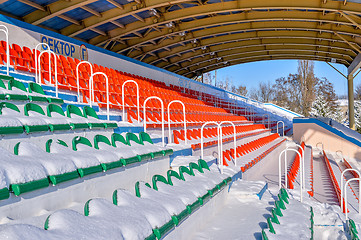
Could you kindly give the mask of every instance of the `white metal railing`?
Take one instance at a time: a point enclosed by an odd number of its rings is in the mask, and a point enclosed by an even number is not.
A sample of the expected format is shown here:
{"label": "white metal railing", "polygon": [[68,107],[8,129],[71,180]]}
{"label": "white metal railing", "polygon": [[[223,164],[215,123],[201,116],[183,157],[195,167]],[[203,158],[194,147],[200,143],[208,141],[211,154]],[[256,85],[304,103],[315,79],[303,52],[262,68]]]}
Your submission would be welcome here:
{"label": "white metal railing", "polygon": [[162,125],[162,143],[163,147],[165,146],[164,133],[164,105],[162,99],[156,96],[149,96],[144,102],[143,107],[144,121],[143,119],[144,128],[144,132],[146,132],[146,128],[147,120],[146,122],[147,117],[146,116],[146,103],[151,99],[156,99],[160,101],[161,105],[161,109]]}
{"label": "white metal railing", "polygon": [[[337,150],[335,153],[337,154],[335,155],[341,157],[341,160],[345,159],[343,157],[343,152],[341,150]],[[338,155],[338,153],[341,153],[341,156]]]}
{"label": "white metal railing", "polygon": [[[77,92],[78,102],[80,102],[80,94],[79,73],[79,66],[82,64],[88,64],[90,68],[90,72],[91,72],[90,74],[92,77],[93,73],[93,67],[91,63],[87,61],[82,61],[78,63],[76,67],[77,83]],[[93,92],[92,94],[90,94],[91,89],[90,89],[90,85],[89,87],[89,97],[93,96],[93,99],[90,98],[90,101],[94,101],[94,88],[93,90],[92,88]],[[89,86],[90,84],[91,86],[90,82],[90,78],[89,80]]]}
{"label": "white metal railing", "polygon": [[[348,220],[348,215],[347,206],[348,204],[347,199],[347,195],[346,188],[349,183],[349,182],[354,181],[359,181],[359,189],[361,189],[361,179],[360,177],[358,178],[354,178],[347,180],[344,187],[345,201],[345,210],[346,208],[345,215],[345,219]],[[361,213],[361,191],[359,191],[359,202],[358,211],[360,215]]]}
{"label": "white metal railing", "polygon": [[[219,124],[221,128],[222,124],[227,123],[232,125],[233,126],[234,134],[233,132],[234,144],[234,162],[235,166],[237,166],[236,157],[237,159],[236,155],[237,157],[236,150],[237,145],[236,142],[236,128],[233,122],[227,121],[223,121]],[[223,141],[221,141],[221,145],[222,155],[223,153]],[[221,138],[223,137],[221,134]]]}
{"label": "white metal railing", "polygon": [[58,82],[57,65],[57,56],[53,51],[49,50],[44,50],[46,51],[41,52],[38,57],[39,67],[39,83],[41,86],[41,66],[40,61],[42,54],[47,53],[49,54],[49,62],[50,60],[49,68],[49,81],[51,85],[52,72],[51,67],[51,61],[50,61],[52,55],[54,57],[55,67],[55,73],[54,80],[55,84],[56,96],[58,99]]}
{"label": "white metal railing", "polygon": [[294,144],[297,146],[301,149],[302,153],[302,158],[300,160],[301,164],[300,162],[300,166],[302,163],[302,167],[303,171],[299,173],[302,174],[303,184],[303,189],[305,189],[305,176],[304,167],[305,169],[304,161],[305,155],[305,151],[302,147],[302,146],[298,144]]}
{"label": "white metal railing", "polygon": [[[108,78],[106,74],[102,72],[95,72],[97,73],[93,73],[90,78],[90,82],[89,80],[93,93],[94,93],[93,84],[94,86],[93,82],[94,76],[99,75],[101,75],[105,77],[106,81],[106,85],[107,105],[107,120],[109,120],[109,85]],[[90,107],[92,107],[92,102],[94,99],[94,94],[90,94],[89,92],[90,96]]]}
{"label": "white metal railing", "polygon": [[[344,211],[343,209],[344,205],[343,207],[343,198],[344,194],[345,194],[343,190],[344,188],[344,175],[346,172],[353,171],[357,173],[359,177],[361,177],[360,172],[356,169],[344,169],[346,170],[342,171],[341,176],[340,182],[341,182],[341,209],[342,213]],[[359,198],[360,203],[361,202],[361,198]],[[347,207],[346,209],[345,211],[347,211]],[[359,188],[360,189],[361,191],[361,188]],[[346,188],[345,189],[346,191]]]}
{"label": "white metal railing", "polygon": [[284,126],[284,122],[282,121],[278,121],[277,124],[277,135],[279,131],[279,123],[282,123],[283,131],[282,132],[282,136],[284,136],[284,131],[285,127]]}
{"label": "white metal railing", "polygon": [[170,105],[174,103],[180,103],[182,105],[183,109],[183,116],[184,128],[185,144],[187,144],[187,132],[186,119],[186,115],[185,106],[183,102],[179,100],[174,100],[170,102],[167,107],[168,119],[168,126],[169,136],[168,143],[172,143],[171,136],[171,131],[170,114]]}
{"label": "white metal railing", "polygon": [[208,121],[203,124],[201,128],[201,157],[203,160],[204,156],[204,149],[203,145],[204,145],[203,135],[204,127],[209,124],[213,124],[218,126],[217,130],[218,136],[218,156],[220,160],[218,161],[218,165],[221,165],[221,173],[223,173],[223,162],[221,149],[220,144],[220,140],[222,139],[221,132],[221,128],[219,123],[212,121]]}
{"label": "white metal railing", "polygon": [[322,149],[320,150],[324,151],[324,146],[322,142],[319,142],[316,144],[316,148],[318,148],[318,145],[321,144],[322,145]]}
{"label": "white metal railing", "polygon": [[133,80],[126,80],[122,85],[122,112],[123,122],[125,122],[125,99],[124,88],[126,83],[134,83],[136,85],[137,89],[137,111],[138,119],[138,123],[140,123],[140,111],[139,94],[139,86],[137,82]]}
{"label": "white metal railing", "polygon": [[[281,175],[282,177],[281,165],[281,161],[282,161],[281,157],[284,152],[285,154],[285,174],[285,186],[287,189],[287,171],[288,167],[287,160],[287,156],[286,152],[289,151],[293,151],[297,153],[300,159],[302,159],[301,155],[297,150],[293,149],[286,148],[280,153],[279,158],[279,188],[280,190],[282,186],[282,182]],[[303,174],[300,174],[301,178],[300,185],[300,201],[303,202]],[[303,167],[301,164],[301,172],[303,172]]]}
{"label": "white metal railing", "polygon": [[3,32],[5,34],[6,40],[6,68],[7,70],[6,69],[6,74],[9,76],[10,57],[9,44],[9,33],[8,28],[4,25],[0,25],[0,32]]}
{"label": "white metal railing", "polygon": [[[40,84],[41,86],[41,80],[39,76],[39,71],[38,73],[39,69],[40,61],[38,63],[38,58],[37,49],[39,46],[43,46],[43,45],[47,47],[46,51],[47,50],[50,50],[50,48],[48,44],[46,43],[38,43],[36,46],[34,52],[35,50],[35,79],[36,83]],[[51,60],[49,55],[49,67],[51,64]]]}

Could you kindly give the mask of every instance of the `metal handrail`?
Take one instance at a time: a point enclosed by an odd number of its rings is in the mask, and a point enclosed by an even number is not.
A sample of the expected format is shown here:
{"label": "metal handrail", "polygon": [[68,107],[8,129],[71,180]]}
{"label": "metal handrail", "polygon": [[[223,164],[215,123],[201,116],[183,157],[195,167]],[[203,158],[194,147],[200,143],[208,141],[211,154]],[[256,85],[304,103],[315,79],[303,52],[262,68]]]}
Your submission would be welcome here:
{"label": "metal handrail", "polygon": [[[99,75],[103,75],[105,77],[106,81],[106,86],[107,102],[107,120],[109,120],[109,85],[108,78],[106,74],[102,72],[95,72],[97,73],[93,73],[90,78],[90,85],[93,85],[93,80],[94,76]],[[90,107],[92,107],[92,98],[90,98]],[[94,100],[94,96],[92,95],[89,97],[93,97],[93,101]],[[93,88],[92,86],[92,90],[94,90]]]}
{"label": "metal handrail", "polygon": [[[57,65],[57,57],[55,53],[53,51],[49,50],[44,50],[46,51],[41,52],[38,57],[39,67],[39,76],[40,86],[41,84],[41,66],[40,61],[42,54],[47,53],[49,54],[49,59],[50,63],[52,62],[50,60],[51,58],[51,54],[54,58],[55,66],[55,82],[56,96],[58,99],[58,82]],[[51,64],[50,65],[49,63],[49,80],[51,84],[51,79],[52,75]]]}
{"label": "metal handrail", "polygon": [[220,146],[220,124],[216,122],[212,121],[208,121],[203,124],[201,128],[201,157],[203,160],[204,156],[204,149],[203,144],[204,146],[203,134],[203,130],[206,125],[210,124],[214,124],[218,126],[217,130],[218,136],[218,156],[220,159],[219,163],[218,161],[219,166],[221,162],[221,171],[223,174],[223,163],[222,154]]}
{"label": "metal handrail", "polygon": [[[346,172],[353,171],[357,173],[360,178],[361,176],[361,175],[359,171],[355,169],[344,169],[346,170],[342,171],[341,176],[341,198],[340,196],[341,200],[341,211],[343,211],[343,202],[344,190],[343,192],[344,184],[344,175]],[[359,201],[361,201],[361,198],[359,198]],[[346,210],[347,212],[347,207]]]}
{"label": "metal handrail", "polygon": [[160,101],[161,102],[162,122],[162,144],[163,148],[165,146],[164,135],[164,107],[163,100],[160,98],[156,96],[150,96],[144,101],[143,108],[144,118],[143,122],[144,126],[144,132],[146,132],[146,123],[147,125],[146,118],[146,103],[151,99],[156,99]]}
{"label": "metal handrail", "polygon": [[303,171],[299,174],[302,174],[303,182],[303,189],[305,189],[305,176],[304,167],[305,169],[304,165],[305,151],[302,147],[301,145],[295,143],[296,147],[297,146],[301,149],[302,153],[302,159],[300,159],[300,161],[302,160],[301,165],[302,163],[302,167]]}
{"label": "metal handrail", "polygon": [[[40,84],[41,86],[41,80],[39,76],[39,71],[38,73],[40,62],[38,64],[37,48],[40,46],[44,45],[48,48],[45,50],[50,50],[50,48],[48,44],[46,43],[38,43],[36,46],[34,52],[35,50],[35,79],[36,83]],[[50,57],[49,55],[49,67],[51,63]]]}
{"label": "metal handrail", "polygon": [[[79,77],[79,72],[78,70],[80,65],[84,63],[89,65],[90,67],[91,74],[90,74],[92,77],[93,73],[93,67],[91,63],[87,61],[82,61],[78,63],[76,67],[77,83],[77,90],[78,102],[80,102],[80,94]],[[90,101],[94,100],[94,90],[91,85],[89,80],[89,93]],[[92,90],[92,94],[90,93]],[[90,98],[93,97],[93,99]]]}
{"label": "metal handrail", "polygon": [[[345,215],[345,219],[348,220],[348,216],[347,205],[348,205],[347,198],[346,186],[350,183],[349,182],[357,180],[359,181],[359,189],[361,189],[361,179],[360,177],[358,178],[354,178],[347,180],[344,187],[345,199],[345,210],[346,208]],[[360,215],[361,213],[361,191],[359,191],[359,209],[358,211]],[[342,202],[342,199],[341,200]]]}
{"label": "metal handrail", "polygon": [[[223,121],[219,124],[221,128],[222,124],[227,123],[231,124],[233,126],[234,134],[233,132],[234,137],[233,135],[234,139],[234,160],[235,166],[237,166],[236,157],[237,159],[236,155],[237,157],[236,150],[237,145],[236,142],[236,128],[233,122],[227,121]],[[221,142],[221,146],[223,146],[223,136],[221,135],[222,140]],[[223,147],[221,147],[222,152],[223,154]]]}
{"label": "metal handrail", "polygon": [[279,123],[282,123],[283,131],[282,132],[282,136],[284,136],[284,131],[285,127],[284,126],[284,122],[282,121],[278,121],[277,124],[277,133],[278,135]]}
{"label": "metal handrail", "polygon": [[179,100],[174,100],[170,102],[167,107],[168,119],[168,126],[169,136],[168,143],[171,143],[171,132],[170,115],[170,105],[174,103],[180,103],[182,105],[183,109],[183,115],[184,127],[185,143],[186,145],[187,143],[187,134],[186,119],[186,115],[185,106],[183,102]]}
{"label": "metal handrail", "polygon": [[317,149],[318,147],[318,145],[321,144],[322,146],[322,151],[324,151],[324,146],[322,142],[318,142],[316,145]]}
{"label": "metal handrail", "polygon": [[[285,154],[285,185],[287,189],[287,166],[288,168],[287,161],[287,157],[286,152],[289,151],[293,151],[297,153],[300,159],[302,159],[301,155],[300,154],[297,150],[288,148],[286,148],[280,153],[279,158],[279,189],[281,189],[281,169],[281,161],[282,161],[281,157],[284,152]],[[303,187],[303,176],[304,175],[300,174],[301,178],[300,185],[301,185],[300,192],[300,201],[303,202],[303,193],[302,195]],[[303,167],[301,164],[301,172],[303,172]]]}
{"label": "metal handrail", "polygon": [[122,106],[123,104],[122,109],[123,107],[122,112],[123,122],[125,122],[125,99],[124,101],[125,96],[124,91],[124,87],[126,83],[134,83],[136,85],[137,89],[137,109],[138,119],[138,123],[140,123],[140,111],[139,94],[139,86],[137,82],[133,80],[129,80],[125,81],[122,85]]}
{"label": "metal handrail", "polygon": [[9,73],[10,59],[9,42],[9,31],[7,27],[8,26],[2,25],[0,25],[0,28],[2,27],[5,29],[0,29],[0,30],[0,31],[5,33],[6,41],[6,48],[7,62],[6,64],[7,68],[6,72],[9,77]]}

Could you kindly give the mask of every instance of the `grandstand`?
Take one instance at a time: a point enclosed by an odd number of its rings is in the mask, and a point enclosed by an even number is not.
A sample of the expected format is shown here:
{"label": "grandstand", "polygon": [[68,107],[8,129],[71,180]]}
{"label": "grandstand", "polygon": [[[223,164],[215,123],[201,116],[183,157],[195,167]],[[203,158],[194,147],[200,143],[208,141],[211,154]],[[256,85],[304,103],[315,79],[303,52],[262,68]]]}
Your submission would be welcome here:
{"label": "grandstand", "polygon": [[[253,1],[211,0],[186,1],[140,0],[75,0],[71,1],[5,0],[0,3],[0,239],[233,239],[359,239],[361,228],[360,205],[361,135],[354,131],[353,79],[361,64],[361,2],[355,0]],[[190,79],[212,70],[243,63],[279,59],[301,59],[340,63],[348,67],[349,111],[349,128],[328,119],[308,118],[271,103],[263,103]]]}

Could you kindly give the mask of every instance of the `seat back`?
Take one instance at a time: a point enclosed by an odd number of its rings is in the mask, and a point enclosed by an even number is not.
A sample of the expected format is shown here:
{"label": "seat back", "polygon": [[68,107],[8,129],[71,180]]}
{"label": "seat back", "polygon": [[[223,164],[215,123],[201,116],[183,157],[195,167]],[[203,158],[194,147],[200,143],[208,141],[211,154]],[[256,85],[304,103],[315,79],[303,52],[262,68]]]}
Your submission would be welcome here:
{"label": "seat back", "polygon": [[98,134],[98,136],[97,134],[94,138],[94,148],[99,149],[99,143],[102,142],[110,146],[112,146],[111,142],[110,141],[106,136]]}
{"label": "seat back", "polygon": [[126,143],[127,141],[128,145],[131,145],[131,142],[129,141],[133,141],[139,144],[143,145],[143,142],[133,133],[128,132],[127,134],[126,132]]}
{"label": "seat back", "polygon": [[[135,192],[137,197],[141,197],[140,186],[140,182],[139,181],[135,183]],[[151,187],[149,183],[145,183],[145,186],[149,187],[150,189]]]}
{"label": "seat back", "polygon": [[169,185],[168,181],[167,180],[164,176],[160,175],[154,175],[152,178],[153,189],[158,190],[157,183],[159,181]]}
{"label": "seat back", "polygon": [[206,170],[210,171],[209,167],[206,161],[202,159],[199,159],[198,162],[198,166],[202,168],[203,169],[208,169]]}
{"label": "seat back", "polygon": [[3,81],[2,80],[1,78],[0,81],[0,88],[6,89],[6,87]]}
{"label": "seat back", "polygon": [[140,131],[139,136],[140,141],[144,143],[145,141],[150,143],[153,144],[153,142],[151,138],[148,133],[142,132],[141,133]]}
{"label": "seat back", "polygon": [[93,117],[97,119],[99,119],[99,118],[94,109],[88,106],[84,106],[83,109],[83,113],[84,113],[83,115],[86,119],[89,116]]}
{"label": "seat back", "polygon": [[91,143],[87,138],[79,136],[77,136],[73,138],[72,143],[72,149],[75,151],[77,151],[77,146],[78,144],[82,144],[86,145],[90,147],[93,147]]}
{"label": "seat back", "polygon": [[194,173],[188,168],[184,166],[180,166],[179,169],[179,174],[182,180],[185,180],[184,175],[185,173],[191,176],[194,176]]}
{"label": "seat back", "polygon": [[33,111],[38,113],[42,115],[45,115],[45,113],[43,109],[38,105],[33,103],[27,103],[26,105],[25,103],[24,110],[24,114],[27,116],[29,116],[29,111]]}
{"label": "seat back", "polygon": [[[54,142],[53,139],[49,139],[46,143],[45,146],[46,144],[46,152],[50,153],[51,147],[51,146],[53,143]],[[69,146],[62,140],[58,139],[57,139],[55,144],[59,144],[64,146],[67,147]]]}
{"label": "seat back", "polygon": [[173,186],[172,177],[175,177],[180,180],[185,180],[181,178],[181,177],[176,171],[172,170],[168,170],[167,173],[168,182],[171,186],[172,184]]}
{"label": "seat back", "polygon": [[126,145],[129,145],[127,141],[125,140],[123,136],[117,133],[113,133],[111,136],[112,146],[117,147],[116,142],[120,142]]}
{"label": "seat back", "polygon": [[192,162],[190,163],[189,164],[190,171],[194,174],[192,175],[195,175],[194,170],[195,169],[199,171],[200,173],[204,173],[202,169],[197,163]]}
{"label": "seat back", "polygon": [[0,105],[0,111],[4,108],[8,108],[20,113],[20,110],[19,109],[15,104],[7,102],[1,102]]}
{"label": "seat back", "polygon": [[30,82],[28,86],[29,86],[28,89],[29,93],[36,92],[34,93],[38,93],[44,95],[45,95],[45,93],[43,89],[39,84],[32,82]]}
{"label": "seat back", "polygon": [[25,92],[27,92],[27,90],[24,84],[21,82],[14,79],[10,79],[12,80],[9,80],[8,85],[8,89],[11,90],[13,89],[11,88],[15,88],[14,87],[21,90]]}
{"label": "seat back", "polygon": [[73,114],[77,115],[81,117],[83,117],[83,115],[81,111],[77,106],[73,105],[68,105],[66,108],[67,113],[67,117],[71,118],[72,113]]}
{"label": "seat back", "polygon": [[62,108],[58,105],[54,104],[49,104],[47,107],[47,116],[51,117],[53,115],[50,115],[54,112],[58,113],[63,116],[65,117],[65,115]]}

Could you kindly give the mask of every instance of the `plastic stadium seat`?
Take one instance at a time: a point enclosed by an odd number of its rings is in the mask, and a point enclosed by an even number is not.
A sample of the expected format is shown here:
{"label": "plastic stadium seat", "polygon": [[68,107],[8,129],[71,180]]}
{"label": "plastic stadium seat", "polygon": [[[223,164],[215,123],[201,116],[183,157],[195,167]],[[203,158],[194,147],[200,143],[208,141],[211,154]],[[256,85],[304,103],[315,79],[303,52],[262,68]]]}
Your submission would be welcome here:
{"label": "plastic stadium seat", "polygon": [[39,118],[43,120],[47,123],[49,128],[51,131],[64,130],[70,130],[71,128],[66,117],[52,117],[46,116],[44,111],[39,105],[32,103],[26,103],[24,107],[24,114],[27,116],[35,117]]}
{"label": "plastic stadium seat", "polygon": [[66,107],[67,117],[71,118],[71,125],[73,129],[88,129],[89,127],[88,123],[90,122],[85,118],[84,118],[82,113],[80,109],[76,106],[73,105],[69,105]]}
{"label": "plastic stadium seat", "polygon": [[39,163],[43,166],[47,173],[49,179],[52,184],[55,185],[62,182],[71,180],[79,177],[77,170],[77,168],[73,162],[73,161],[69,159],[64,156],[58,155],[53,155],[45,151],[36,145],[29,142],[20,142],[15,145],[14,150],[14,154],[16,155],[28,157],[26,161]]}
{"label": "plastic stadium seat", "polygon": [[[42,101],[49,101],[47,102],[52,103],[62,104],[64,103],[63,99],[47,96],[46,96],[44,91],[42,87],[39,84],[31,82],[29,84],[29,93],[31,93],[33,94],[29,96],[29,99],[32,101],[40,101],[40,100],[36,100],[37,98],[41,98],[41,102]],[[33,95],[36,94],[35,96]],[[45,98],[44,100],[42,99]],[[36,96],[37,95],[39,96]]]}
{"label": "plastic stadium seat", "polygon": [[24,100],[22,101],[28,100],[28,93],[26,88],[23,83],[14,79],[11,79],[8,83],[8,90],[12,90],[13,93],[9,94],[7,94],[7,98],[10,100]]}
{"label": "plastic stadium seat", "polygon": [[89,119],[88,120],[90,121],[89,124],[91,127],[92,128],[117,128],[118,126],[116,122],[114,121],[103,121],[99,120],[99,118],[94,109],[88,106],[84,106],[83,109],[84,117]]}

